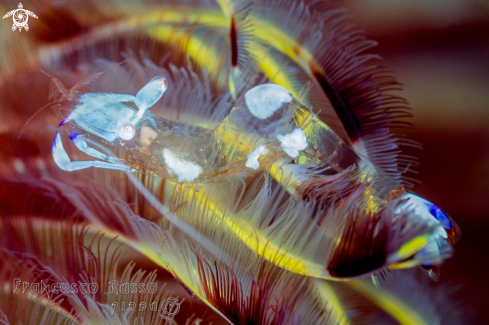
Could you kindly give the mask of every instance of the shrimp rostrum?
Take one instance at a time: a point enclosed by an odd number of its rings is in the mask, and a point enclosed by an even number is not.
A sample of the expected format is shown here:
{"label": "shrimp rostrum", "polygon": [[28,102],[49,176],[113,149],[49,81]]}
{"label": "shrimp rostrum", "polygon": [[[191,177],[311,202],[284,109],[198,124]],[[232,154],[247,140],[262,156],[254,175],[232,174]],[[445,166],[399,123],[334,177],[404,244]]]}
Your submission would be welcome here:
{"label": "shrimp rostrum", "polygon": [[[267,174],[285,190],[291,200],[311,207],[315,215],[322,212],[322,217],[314,217],[316,227],[329,229],[310,232],[322,237],[315,242],[324,247],[300,250],[293,243],[265,232],[257,239],[266,241],[249,247],[269,260],[289,270],[320,278],[348,278],[370,273],[383,268],[404,268],[420,265],[429,270],[451,255],[458,233],[457,225],[435,205],[406,191],[397,181],[358,153],[342,140],[310,110],[281,86],[269,83],[249,89],[222,121],[214,127],[205,127],[168,119],[151,113],[150,109],[165,93],[168,83],[164,77],[158,76],[152,79],[135,94],[85,93],[75,101],[75,106],[60,125],[78,149],[97,160],[72,161],[63,146],[60,133],[56,133],[52,149],[54,161],[62,170],[73,171],[93,167],[145,173],[179,184],[215,184],[233,180],[250,178],[260,172]],[[269,254],[264,247],[275,247],[280,254]],[[377,226],[366,225],[370,220],[380,220]],[[399,231],[394,236],[391,227],[397,227]],[[274,217],[269,223],[282,221]],[[335,218],[334,225],[327,218]],[[312,223],[302,222],[306,228]],[[388,228],[384,234],[382,228]]]}

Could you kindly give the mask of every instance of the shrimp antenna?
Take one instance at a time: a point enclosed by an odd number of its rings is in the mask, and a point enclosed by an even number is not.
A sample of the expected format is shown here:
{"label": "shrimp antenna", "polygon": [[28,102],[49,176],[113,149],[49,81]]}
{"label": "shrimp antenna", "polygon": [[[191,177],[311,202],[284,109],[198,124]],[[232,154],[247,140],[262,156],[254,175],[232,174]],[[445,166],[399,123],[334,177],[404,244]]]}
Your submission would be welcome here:
{"label": "shrimp antenna", "polygon": [[29,122],[43,110],[48,106],[52,104],[51,102],[45,105],[34,113],[26,122],[21,129],[19,135],[18,139],[20,139],[22,135],[23,131]]}
{"label": "shrimp antenna", "polygon": [[[41,69],[40,70],[41,72],[47,76],[51,78],[51,79],[54,84],[62,94],[66,97],[68,97],[68,92],[67,90],[61,82],[56,78],[50,75]],[[23,133],[23,131],[29,122],[48,106],[51,105],[51,102],[48,103],[34,113],[26,122],[21,129],[19,135],[18,139],[20,139]],[[50,100],[52,96],[52,91],[50,91]]]}
{"label": "shrimp antenna", "polygon": [[[69,92],[64,85],[55,77],[50,75],[41,69],[40,70],[41,72],[47,76],[51,78],[51,84],[50,88],[49,99],[53,98],[56,92],[61,92],[62,93],[64,97],[69,98],[69,93],[71,93],[71,89]],[[56,90],[57,87],[57,91]]]}
{"label": "shrimp antenna", "polygon": [[[95,74],[89,76],[83,79],[77,83],[69,90],[63,85],[59,79],[51,75],[40,69],[41,72],[50,78],[52,82],[49,97],[49,99],[53,99],[57,93],[61,93],[68,101],[71,101],[76,94],[75,90],[85,85],[87,85],[98,78],[108,70],[116,66],[119,66],[123,64],[132,59],[133,58],[129,58],[119,63],[112,65],[101,71]],[[26,122],[21,129],[19,135],[18,139],[20,139],[23,133],[23,131],[29,122],[48,106],[52,104],[52,102],[50,102],[35,112]]]}

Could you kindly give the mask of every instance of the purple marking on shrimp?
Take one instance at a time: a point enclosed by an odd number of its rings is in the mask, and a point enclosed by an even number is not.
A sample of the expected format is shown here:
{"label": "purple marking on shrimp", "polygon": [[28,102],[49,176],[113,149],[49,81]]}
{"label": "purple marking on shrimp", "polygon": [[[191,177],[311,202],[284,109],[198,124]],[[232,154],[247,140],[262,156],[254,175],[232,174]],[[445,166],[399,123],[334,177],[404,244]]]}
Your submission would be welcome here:
{"label": "purple marking on shrimp", "polygon": [[53,150],[56,145],[56,138],[59,133],[60,132],[56,132],[55,137],[54,136],[52,146]]}

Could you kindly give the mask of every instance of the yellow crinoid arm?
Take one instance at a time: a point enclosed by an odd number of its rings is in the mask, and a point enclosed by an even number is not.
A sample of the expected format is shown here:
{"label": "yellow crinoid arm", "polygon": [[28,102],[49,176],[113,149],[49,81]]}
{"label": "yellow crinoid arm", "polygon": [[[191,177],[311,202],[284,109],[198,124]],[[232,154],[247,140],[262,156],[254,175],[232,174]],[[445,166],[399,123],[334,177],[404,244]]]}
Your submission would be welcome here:
{"label": "yellow crinoid arm", "polygon": [[[227,53],[228,48],[223,48],[226,43],[219,45],[214,36],[205,37],[191,33],[193,31],[180,28],[172,23],[166,23],[156,26],[152,26],[147,29],[148,34],[161,41],[180,47],[180,50],[198,63],[203,68],[208,72],[212,79],[216,81],[219,87],[224,88],[230,80],[231,82],[230,86],[232,91],[236,91],[235,86],[230,77],[222,75],[223,71],[229,71],[230,74],[232,69],[227,69],[226,64],[227,58],[221,53]],[[248,48],[249,53],[257,59],[257,63],[260,69],[268,79],[288,89],[292,95],[297,96],[302,89],[298,89],[294,83],[294,77],[284,70],[282,64],[275,59],[264,46],[256,45]],[[217,27],[222,27],[214,32],[218,35],[227,36],[226,30],[222,24],[226,21],[221,17],[215,21]],[[205,23],[198,17],[194,17],[197,19],[194,23]],[[190,19],[186,23],[191,23]]]}
{"label": "yellow crinoid arm", "polygon": [[303,257],[297,256],[286,250],[282,247],[272,242],[258,230],[259,229],[250,222],[231,213],[227,208],[225,213],[215,201],[205,194],[207,188],[205,184],[198,190],[192,187],[170,182],[166,182],[166,193],[177,191],[182,193],[184,190],[188,198],[192,198],[193,204],[199,206],[199,213],[205,216],[204,210],[208,211],[207,215],[212,215],[212,218],[222,224],[225,224],[229,230],[249,248],[258,255],[263,257],[274,264],[292,272],[307,275],[312,275],[316,277],[327,277],[324,266],[314,262],[305,260]]}
{"label": "yellow crinoid arm", "polygon": [[378,306],[394,318],[400,325],[428,325],[428,324],[419,313],[396,296],[385,290],[380,290],[372,286],[360,281],[353,281],[345,283],[363,295],[368,299],[372,301]]}

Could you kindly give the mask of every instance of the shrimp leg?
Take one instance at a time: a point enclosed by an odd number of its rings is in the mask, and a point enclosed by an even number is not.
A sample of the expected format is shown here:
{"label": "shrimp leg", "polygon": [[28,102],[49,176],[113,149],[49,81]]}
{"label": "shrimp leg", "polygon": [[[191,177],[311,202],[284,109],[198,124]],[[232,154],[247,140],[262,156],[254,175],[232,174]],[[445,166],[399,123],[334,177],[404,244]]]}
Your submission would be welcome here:
{"label": "shrimp leg", "polygon": [[[52,149],[52,153],[54,160],[58,167],[66,171],[72,171],[84,169],[92,167],[118,170],[135,172],[135,169],[123,165],[115,164],[108,162],[96,161],[82,161],[72,162],[62,144],[61,138],[59,132],[57,132],[53,144]],[[110,161],[115,160],[114,158],[106,156],[99,152],[93,149],[90,150],[82,150],[83,152],[101,159],[110,158],[109,162]],[[86,146],[88,148],[87,144],[84,140],[80,140],[78,144],[74,141],[78,148]]]}
{"label": "shrimp leg", "polygon": [[109,156],[102,153],[92,148],[88,147],[88,145],[83,135],[79,135],[75,130],[71,136],[70,132],[68,135],[70,138],[72,140],[79,150],[89,155],[99,159],[107,161],[112,163],[116,163],[123,162],[123,160],[118,158]]}

